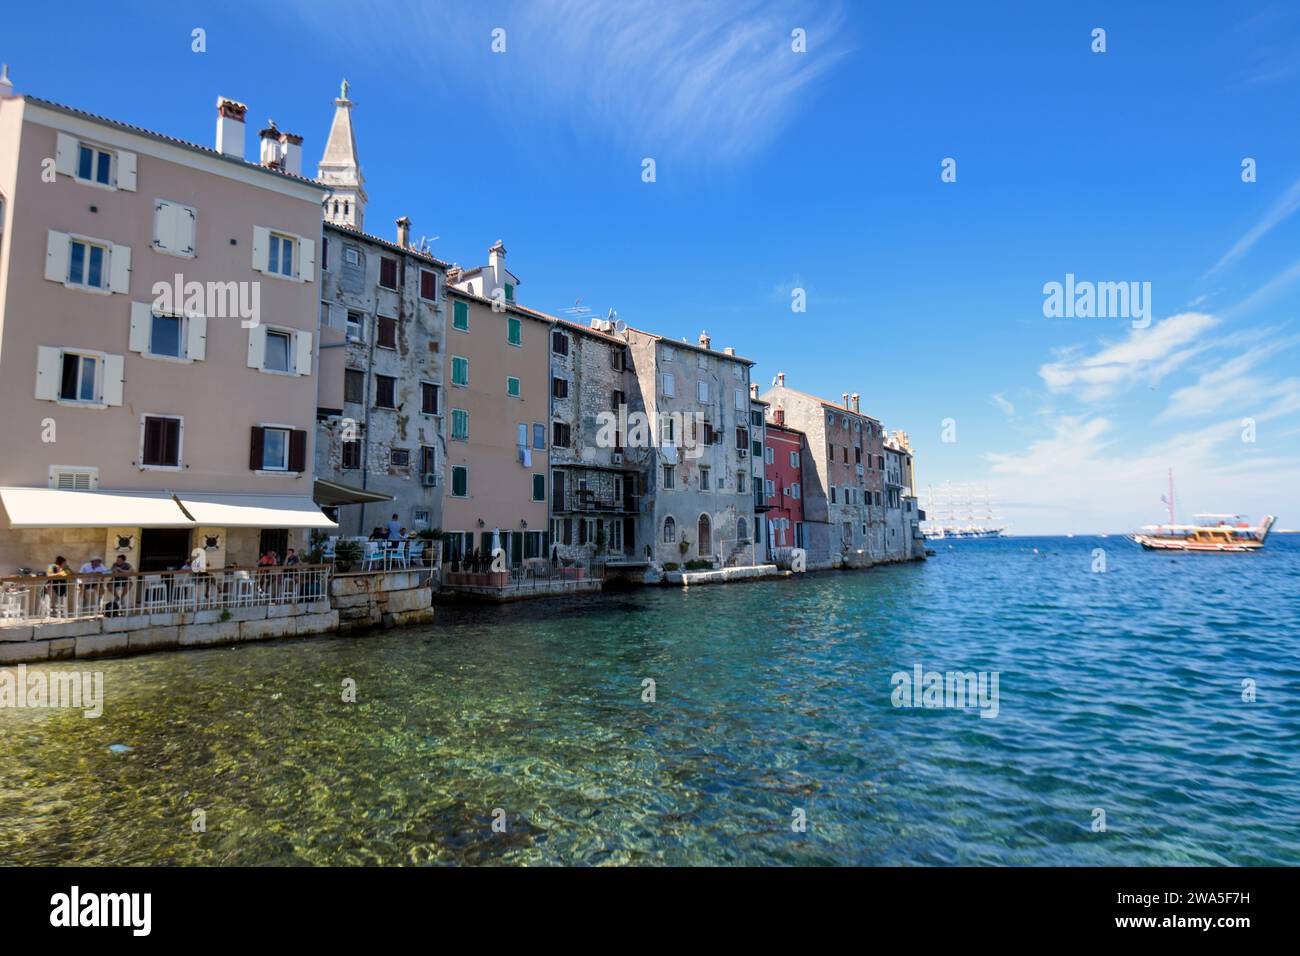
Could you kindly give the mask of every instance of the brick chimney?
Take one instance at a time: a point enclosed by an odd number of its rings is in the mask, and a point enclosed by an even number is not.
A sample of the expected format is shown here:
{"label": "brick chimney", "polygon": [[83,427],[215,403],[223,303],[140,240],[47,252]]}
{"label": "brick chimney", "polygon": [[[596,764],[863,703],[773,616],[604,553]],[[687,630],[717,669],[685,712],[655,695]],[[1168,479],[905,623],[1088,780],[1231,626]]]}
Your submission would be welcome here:
{"label": "brick chimney", "polygon": [[860,396],[857,392],[850,396],[850,407],[854,413],[860,413],[859,406],[860,400]]}
{"label": "brick chimney", "polygon": [[778,372],[777,379],[777,383],[779,387],[785,387],[785,374],[782,370],[782,372]]}
{"label": "brick chimney", "polygon": [[281,154],[284,171],[297,176],[302,176],[302,150],[303,136],[289,133],[281,133]]}
{"label": "brick chimney", "polygon": [[710,347],[711,340],[706,331],[701,331],[698,341],[701,348],[709,349]]}
{"label": "brick chimney", "polygon": [[757,400],[759,397],[759,387],[757,383],[751,383],[750,388],[750,394],[751,398]]}
{"label": "brick chimney", "polygon": [[225,97],[217,97],[218,117],[216,135],[216,151],[224,155],[244,160],[244,122],[247,109],[246,105]]}
{"label": "brick chimney", "polygon": [[499,289],[505,282],[505,269],[506,249],[502,241],[498,240],[489,250],[489,257],[488,268],[494,287]]}
{"label": "brick chimney", "polygon": [[411,221],[408,216],[402,216],[396,220],[397,232],[397,245],[404,249],[409,248]]}
{"label": "brick chimney", "polygon": [[842,405],[846,410],[849,406],[849,393],[842,393]]}

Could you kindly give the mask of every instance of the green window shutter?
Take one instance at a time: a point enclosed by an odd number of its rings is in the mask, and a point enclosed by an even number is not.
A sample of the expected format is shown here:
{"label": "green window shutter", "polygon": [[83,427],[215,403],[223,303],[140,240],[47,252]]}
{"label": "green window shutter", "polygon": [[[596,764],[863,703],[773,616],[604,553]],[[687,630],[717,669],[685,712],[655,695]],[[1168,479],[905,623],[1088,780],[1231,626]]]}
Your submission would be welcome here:
{"label": "green window shutter", "polygon": [[468,440],[468,411],[460,409],[454,409],[452,413],[452,440]]}
{"label": "green window shutter", "polygon": [[504,286],[506,300],[510,302],[514,302],[514,288],[513,284],[507,283]]}
{"label": "green window shutter", "polygon": [[521,345],[521,320],[512,317],[508,319],[508,343],[512,345]]}
{"label": "green window shutter", "polygon": [[507,377],[507,392],[510,397],[519,397],[520,393],[520,379],[513,377]]}
{"label": "green window shutter", "polygon": [[453,357],[452,370],[452,379],[453,385],[464,386],[468,386],[468,359],[459,357]]}
{"label": "green window shutter", "polygon": [[452,468],[452,495],[462,497],[467,495],[467,468],[460,466]]}
{"label": "green window shutter", "polygon": [[533,474],[533,501],[541,501],[545,500],[546,491],[545,487],[546,483],[545,475],[541,474]]}
{"label": "green window shutter", "polygon": [[454,301],[454,307],[453,324],[454,328],[461,330],[468,330],[469,325],[468,304],[462,301]]}

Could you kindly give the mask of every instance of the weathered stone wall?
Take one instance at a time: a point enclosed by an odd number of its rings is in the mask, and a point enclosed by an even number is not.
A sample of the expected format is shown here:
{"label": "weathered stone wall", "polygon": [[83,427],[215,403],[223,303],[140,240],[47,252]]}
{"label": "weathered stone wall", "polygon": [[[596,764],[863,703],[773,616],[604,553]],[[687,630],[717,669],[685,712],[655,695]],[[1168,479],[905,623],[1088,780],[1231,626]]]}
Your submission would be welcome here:
{"label": "weathered stone wall", "polygon": [[418,571],[392,571],[335,575],[330,581],[330,603],[338,615],[338,630],[345,631],[382,627],[387,628],[432,622],[434,615],[429,573]]}

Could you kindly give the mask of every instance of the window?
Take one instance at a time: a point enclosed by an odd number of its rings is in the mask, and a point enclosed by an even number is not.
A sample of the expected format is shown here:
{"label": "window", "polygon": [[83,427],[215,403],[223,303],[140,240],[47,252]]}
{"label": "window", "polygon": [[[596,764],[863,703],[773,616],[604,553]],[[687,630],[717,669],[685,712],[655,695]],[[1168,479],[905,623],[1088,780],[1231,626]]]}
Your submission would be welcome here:
{"label": "window", "polygon": [[775,483],[773,479],[767,479],[765,482],[766,497],[775,497]]}
{"label": "window", "polygon": [[748,543],[749,539],[748,534],[748,527],[745,518],[741,517],[737,521],[737,534],[738,542],[743,543]]}
{"label": "window", "polygon": [[675,382],[673,373],[666,372],[662,374],[662,392],[664,396],[669,397],[675,396]]}
{"label": "window", "polygon": [[109,283],[107,265],[108,247],[79,239],[71,239],[69,246],[67,284],[100,289],[107,288]]}
{"label": "window", "polygon": [[751,455],[757,460],[763,456],[763,446],[761,442],[757,440],[753,440],[751,444]]}
{"label": "window", "polygon": [[741,366],[733,363],[731,367],[732,371],[733,377],[738,380],[742,379],[743,375],[743,371]]}
{"label": "window", "polygon": [[346,246],[344,254],[344,260],[347,265],[356,266],[360,265],[361,259],[359,249],[354,246]]}
{"label": "window", "polygon": [[552,433],[552,447],[568,448],[570,444],[570,440],[571,432],[570,425],[559,421],[553,422]]}
{"label": "window", "polygon": [[665,415],[659,419],[661,438],[661,444],[673,444],[675,441],[675,430],[674,419],[670,416]]}
{"label": "window", "polygon": [[514,302],[514,285],[510,283],[504,283],[504,293],[506,301],[510,302]]}
{"label": "window", "polygon": [[365,384],[365,377],[364,372],[354,369],[345,369],[344,390],[344,403],[364,404]]}
{"label": "window", "polygon": [[453,356],[452,363],[452,384],[456,387],[467,387],[469,374],[469,360],[463,357]]}
{"label": "window", "polygon": [[377,316],[376,323],[376,345],[381,348],[397,349],[397,322],[395,318],[383,316]]}
{"label": "window", "polygon": [[352,310],[347,311],[347,322],[346,327],[347,339],[351,341],[364,341],[365,317],[363,313]]}
{"label": "window", "polygon": [[701,491],[707,491],[711,489],[710,476],[711,478],[711,469],[706,466],[699,467],[700,487]]}
{"label": "window", "polygon": [[[515,317],[508,317],[507,324],[507,340],[509,345],[516,346],[520,346],[522,339],[522,325],[521,320]],[[507,285],[507,289],[511,288]]]}
{"label": "window", "polygon": [[454,497],[467,497],[468,474],[468,470],[467,466],[459,465],[452,466],[451,495]]}
{"label": "window", "polygon": [[746,475],[744,471],[737,471],[737,493],[742,494],[746,493],[747,489],[746,484]]}
{"label": "window", "polygon": [[389,376],[375,375],[376,391],[375,403],[376,407],[392,409],[396,407],[395,396],[396,378]]}
{"label": "window", "polygon": [[800,467],[800,457],[799,452],[793,451],[789,453],[790,465],[792,468],[796,468]]}
{"label": "window", "polygon": [[709,401],[709,383],[706,381],[699,381],[697,384],[697,398],[699,402],[706,403]]}
{"label": "window", "polygon": [[675,350],[672,346],[664,345],[662,351],[662,361],[669,362],[675,361]]}
{"label": "window", "polygon": [[149,344],[149,353],[153,355],[181,358],[185,356],[184,339],[182,334],[183,322],[182,317],[152,313]]}
{"label": "window", "polygon": [[552,391],[555,398],[568,398],[568,387],[569,383],[566,379],[558,377],[553,377]]}
{"label": "window", "polygon": [[801,484],[795,481],[791,486],[791,497],[795,499],[801,499]]}
{"label": "window", "polygon": [[697,354],[697,366],[701,369],[708,369],[709,363],[708,356],[702,352]]}
{"label": "window", "polygon": [[155,204],[154,221],[153,248],[161,252],[182,257],[193,257],[194,251],[196,212],[192,207],[168,200],[157,200]]}
{"label": "window", "polygon": [[662,539],[664,543],[675,543],[676,539],[675,520],[673,517],[669,516],[664,519]]}
{"label": "window", "polygon": [[421,410],[422,414],[431,415],[435,415],[439,414],[439,387],[436,383],[421,382]]}
{"label": "window", "polygon": [[611,409],[617,412],[626,404],[626,394],[621,390],[613,390],[611,396]]}
{"label": "window", "polygon": [[265,348],[262,368],[271,371],[288,372],[292,369],[290,363],[291,347],[291,334],[286,332],[267,329],[265,333]]}
{"label": "window", "polygon": [[613,348],[610,352],[610,367],[614,370],[621,371],[625,369],[624,352],[622,348]]}
{"label": "window", "polygon": [[112,153],[84,143],[79,146],[76,178],[105,185],[111,185]]}
{"label": "window", "polygon": [[66,490],[91,491],[98,489],[99,468],[95,467],[73,467],[51,466],[49,472],[49,487],[53,489]]}
{"label": "window", "polygon": [[349,470],[355,470],[360,468],[361,464],[361,442],[357,440],[341,442],[341,468]]}
{"label": "window", "polygon": [[329,271],[329,241],[328,237],[322,237],[321,262],[321,267],[322,271]]}
{"label": "window", "polygon": [[290,433],[288,429],[276,428],[263,428],[263,443],[261,465],[261,470],[282,471],[289,471],[289,459]]}
{"label": "window", "polygon": [[469,411],[461,409],[453,409],[451,421],[451,436],[452,440],[461,441],[467,441],[469,436],[469,428],[468,424],[469,418]]}
{"label": "window", "polygon": [[837,503],[837,490],[835,486],[831,484],[830,489],[830,499],[831,503]]}
{"label": "window", "polygon": [[737,427],[735,434],[736,438],[736,448],[739,450],[748,450],[750,446],[748,431],[743,427]]}
{"label": "window", "polygon": [[743,390],[738,388],[734,390],[734,400],[736,410],[744,411],[747,406],[747,399]]}
{"label": "window", "polygon": [[145,415],[142,420],[142,436],[141,465],[145,467],[156,467],[179,468],[181,457],[181,434],[182,420],[178,418]]}
{"label": "window", "polygon": [[766,447],[764,450],[764,464],[774,464],[774,448],[770,447]]}
{"label": "window", "polygon": [[420,297],[425,300],[434,301],[437,297],[437,277],[435,272],[428,270],[420,269]]}
{"label": "window", "polygon": [[436,474],[436,448],[433,446],[422,445],[420,451],[420,473],[423,475],[432,475]]}
{"label": "window", "polygon": [[546,479],[544,474],[533,474],[532,479],[532,500],[537,501],[545,501],[546,497]]}
{"label": "window", "polygon": [[533,423],[532,429],[533,433],[533,449],[544,450],[546,447],[546,430],[544,424],[540,423]]}
{"label": "window", "polygon": [[291,277],[295,276],[294,265],[294,257],[295,239],[285,235],[276,233],[270,233],[269,240],[267,266],[268,271],[275,274]]}
{"label": "window", "polygon": [[98,378],[99,360],[95,357],[68,352],[62,355],[62,375],[58,397],[64,401],[87,402],[96,402],[98,398]]}
{"label": "window", "polygon": [[389,257],[381,257],[380,261],[379,284],[383,288],[394,290],[398,288],[398,265],[397,260]]}
{"label": "window", "polygon": [[453,306],[453,328],[462,331],[469,331],[469,322],[468,303],[457,300]]}
{"label": "window", "polygon": [[507,387],[507,396],[516,398],[520,397],[520,380],[516,377],[507,377],[506,383]]}
{"label": "window", "polygon": [[854,447],[855,459],[855,463],[860,465],[862,456],[862,452],[860,447]]}
{"label": "window", "polygon": [[552,352],[558,355],[569,355],[569,340],[567,335],[557,330],[553,330],[551,345]]}
{"label": "window", "polygon": [[394,448],[390,450],[390,466],[397,468],[409,468],[410,462],[410,453],[409,449],[402,449]]}
{"label": "window", "polygon": [[666,490],[675,488],[675,466],[669,465],[664,465],[664,477],[663,486]]}

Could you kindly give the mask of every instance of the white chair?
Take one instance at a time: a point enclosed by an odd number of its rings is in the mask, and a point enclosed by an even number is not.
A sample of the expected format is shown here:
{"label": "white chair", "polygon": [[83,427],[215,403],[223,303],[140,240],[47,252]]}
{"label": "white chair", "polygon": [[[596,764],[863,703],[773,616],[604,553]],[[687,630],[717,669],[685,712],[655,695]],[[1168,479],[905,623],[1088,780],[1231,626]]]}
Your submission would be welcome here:
{"label": "white chair", "polygon": [[254,600],[254,585],[252,579],[247,571],[239,570],[234,573],[229,585],[231,602],[236,606],[252,605]]}
{"label": "white chair", "polygon": [[427,545],[423,539],[415,539],[410,542],[407,556],[408,566],[413,566],[422,567],[425,561],[424,556]]}
{"label": "white chair", "polygon": [[174,605],[179,609],[183,609],[194,606],[195,600],[195,590],[193,578],[189,575],[173,578],[171,598]]}
{"label": "white chair", "polygon": [[3,593],[0,605],[0,619],[21,619],[25,617],[25,605],[28,592],[25,588],[12,591],[7,591]]}
{"label": "white chair", "polygon": [[408,568],[408,542],[402,541],[391,542],[388,548],[388,565],[390,568],[400,566],[404,568]]}
{"label": "white chair", "polygon": [[141,607],[147,611],[165,609],[168,601],[168,591],[167,586],[160,575],[149,575],[144,577]]}
{"label": "white chair", "polygon": [[386,567],[387,559],[387,553],[383,542],[366,539],[363,560],[363,569],[372,570],[375,564]]}

